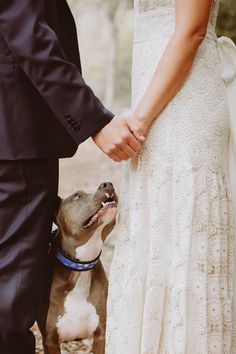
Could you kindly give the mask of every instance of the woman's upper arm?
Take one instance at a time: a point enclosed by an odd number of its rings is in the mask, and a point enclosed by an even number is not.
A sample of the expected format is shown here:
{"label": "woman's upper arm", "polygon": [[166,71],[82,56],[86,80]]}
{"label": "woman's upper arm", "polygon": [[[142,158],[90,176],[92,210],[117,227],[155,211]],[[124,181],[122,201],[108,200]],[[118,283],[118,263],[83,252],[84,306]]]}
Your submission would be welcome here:
{"label": "woman's upper arm", "polygon": [[176,27],[175,32],[178,34],[187,36],[192,37],[198,37],[204,39],[207,28],[210,12],[213,0],[176,0]]}

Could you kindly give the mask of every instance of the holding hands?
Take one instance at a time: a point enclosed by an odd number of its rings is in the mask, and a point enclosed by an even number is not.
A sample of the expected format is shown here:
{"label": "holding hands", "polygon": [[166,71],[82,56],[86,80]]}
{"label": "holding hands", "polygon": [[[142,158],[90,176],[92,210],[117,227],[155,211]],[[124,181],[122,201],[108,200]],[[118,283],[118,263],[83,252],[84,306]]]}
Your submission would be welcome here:
{"label": "holding hands", "polygon": [[145,140],[145,136],[146,130],[141,124],[132,117],[128,118],[121,117],[115,116],[112,121],[108,124],[95,135],[94,134],[93,139],[97,146],[109,157],[114,161],[119,162],[137,156],[141,149],[142,145]]}

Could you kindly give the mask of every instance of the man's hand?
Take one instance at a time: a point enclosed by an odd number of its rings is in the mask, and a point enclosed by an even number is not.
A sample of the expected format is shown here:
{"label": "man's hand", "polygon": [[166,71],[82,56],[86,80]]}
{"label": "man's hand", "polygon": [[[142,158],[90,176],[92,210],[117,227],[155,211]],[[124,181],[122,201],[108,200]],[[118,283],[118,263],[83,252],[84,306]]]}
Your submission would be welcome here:
{"label": "man's hand", "polygon": [[140,140],[135,137],[130,130],[125,118],[118,117],[114,117],[112,121],[108,124],[95,135],[94,134],[93,139],[97,146],[108,156],[114,161],[119,162],[123,160],[127,160],[136,156],[139,152],[142,146],[141,139]]}

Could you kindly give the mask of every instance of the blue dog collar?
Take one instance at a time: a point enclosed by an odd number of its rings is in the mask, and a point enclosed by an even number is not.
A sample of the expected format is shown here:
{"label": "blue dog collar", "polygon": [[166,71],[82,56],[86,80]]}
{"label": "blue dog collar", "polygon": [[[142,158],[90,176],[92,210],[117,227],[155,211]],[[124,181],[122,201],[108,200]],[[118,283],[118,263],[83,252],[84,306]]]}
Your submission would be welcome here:
{"label": "blue dog collar", "polygon": [[100,253],[97,258],[91,261],[85,262],[80,261],[77,259],[72,258],[65,254],[61,249],[57,247],[55,250],[55,254],[56,258],[61,264],[74,271],[86,271],[90,270],[94,268],[98,262],[100,258],[102,251]]}

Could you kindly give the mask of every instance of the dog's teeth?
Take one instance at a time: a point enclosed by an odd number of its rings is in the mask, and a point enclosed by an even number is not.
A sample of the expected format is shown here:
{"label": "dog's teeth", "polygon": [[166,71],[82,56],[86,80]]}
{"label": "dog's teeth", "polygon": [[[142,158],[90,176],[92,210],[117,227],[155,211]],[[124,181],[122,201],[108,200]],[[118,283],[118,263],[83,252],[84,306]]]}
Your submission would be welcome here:
{"label": "dog's teeth", "polygon": [[102,204],[102,207],[104,207],[108,205],[115,204],[115,201],[111,201],[109,202],[108,201],[100,203]]}

